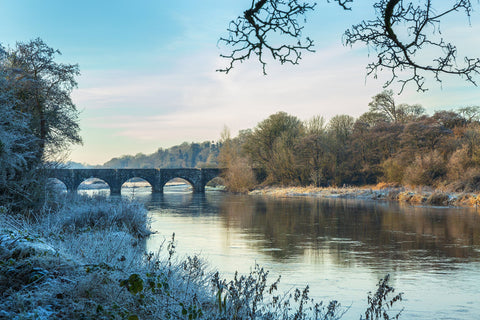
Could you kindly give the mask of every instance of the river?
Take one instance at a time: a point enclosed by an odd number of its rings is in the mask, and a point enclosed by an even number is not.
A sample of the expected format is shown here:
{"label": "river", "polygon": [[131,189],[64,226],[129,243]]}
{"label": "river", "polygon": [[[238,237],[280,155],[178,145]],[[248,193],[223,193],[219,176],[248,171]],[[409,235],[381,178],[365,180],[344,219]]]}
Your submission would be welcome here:
{"label": "river", "polygon": [[378,280],[387,274],[391,274],[391,283],[397,292],[403,292],[404,300],[397,306],[405,308],[400,319],[480,319],[480,214],[474,209],[417,207],[384,202],[303,197],[287,198],[268,198],[256,196],[232,195],[216,191],[208,191],[204,194],[193,194],[183,185],[166,186],[164,194],[153,196],[148,188],[122,189],[124,197],[132,197],[146,204],[152,218],[152,229],[157,232],[147,240],[147,249],[154,252],[175,233],[176,249],[179,256],[198,254],[208,261],[211,269],[218,269],[225,278],[230,279],[235,272],[248,273],[256,263],[269,270],[272,281],[281,275],[282,291],[309,285],[312,298],[326,302],[334,299],[349,309],[342,319],[359,319],[367,304],[367,292],[375,290]]}

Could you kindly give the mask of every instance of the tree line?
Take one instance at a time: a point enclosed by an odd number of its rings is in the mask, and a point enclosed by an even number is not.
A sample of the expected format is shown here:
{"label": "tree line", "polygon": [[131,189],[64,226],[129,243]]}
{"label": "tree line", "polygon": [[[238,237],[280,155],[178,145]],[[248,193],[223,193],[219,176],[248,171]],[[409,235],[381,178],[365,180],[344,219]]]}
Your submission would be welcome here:
{"label": "tree line", "polygon": [[199,167],[218,167],[217,161],[220,145],[212,141],[205,141],[200,143],[190,143],[186,142],[166,149],[160,148],[155,152],[148,155],[140,153],[136,155],[126,155],[112,159],[103,164],[101,167],[106,168],[176,168]]}
{"label": "tree line", "polygon": [[424,186],[459,191],[480,190],[480,106],[470,106],[457,109],[436,111],[433,115],[427,115],[422,105],[396,104],[393,91],[383,91],[372,98],[368,111],[357,118],[347,115],[336,115],[327,122],[321,115],[305,121],[284,112],[279,112],[258,123],[255,128],[241,131],[237,137],[231,138],[227,128],[222,134],[219,164],[229,169],[225,175],[226,184],[233,191],[245,191],[257,185],[252,168],[263,171],[266,176],[265,184],[289,186],[294,185],[334,186],[375,184],[381,182],[399,185]]}

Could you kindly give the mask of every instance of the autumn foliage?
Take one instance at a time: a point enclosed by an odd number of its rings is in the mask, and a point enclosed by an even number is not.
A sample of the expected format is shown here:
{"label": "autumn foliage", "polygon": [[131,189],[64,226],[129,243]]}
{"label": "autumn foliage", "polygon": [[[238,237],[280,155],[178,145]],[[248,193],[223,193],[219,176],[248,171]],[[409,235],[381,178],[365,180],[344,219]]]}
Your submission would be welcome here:
{"label": "autumn foliage", "polygon": [[[279,112],[262,121],[253,129],[243,130],[240,136],[229,140],[223,146],[220,159],[233,155],[245,165],[267,172],[264,184],[289,186],[296,185],[332,186],[361,185],[384,183],[399,185],[422,186],[458,191],[472,191],[480,189],[480,106],[470,106],[452,110],[437,111],[432,115],[428,115],[420,105],[396,104],[391,91],[385,91],[372,98],[368,111],[356,119],[347,115],[336,115],[327,123],[321,115],[304,122],[284,112]],[[232,171],[237,170],[238,164],[231,166],[225,161],[225,167],[231,168],[232,181],[241,177]]]}

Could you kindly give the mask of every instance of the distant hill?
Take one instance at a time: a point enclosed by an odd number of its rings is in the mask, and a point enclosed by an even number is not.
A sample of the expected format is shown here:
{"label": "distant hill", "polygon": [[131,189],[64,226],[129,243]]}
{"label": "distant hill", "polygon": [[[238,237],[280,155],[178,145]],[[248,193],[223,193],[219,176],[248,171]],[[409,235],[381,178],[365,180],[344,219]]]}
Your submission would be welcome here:
{"label": "distant hill", "polygon": [[180,145],[165,149],[159,148],[155,153],[147,155],[140,153],[136,155],[126,155],[116,158],[114,158],[103,164],[102,168],[174,168],[197,167],[215,167],[218,165],[217,158],[219,152],[220,144],[214,142],[206,141],[201,143],[189,143],[185,142]]}
{"label": "distant hill", "polygon": [[90,165],[82,163],[74,162],[75,161],[70,161],[61,166],[62,167],[64,166],[65,168],[72,169],[88,169],[95,168],[95,166]]}

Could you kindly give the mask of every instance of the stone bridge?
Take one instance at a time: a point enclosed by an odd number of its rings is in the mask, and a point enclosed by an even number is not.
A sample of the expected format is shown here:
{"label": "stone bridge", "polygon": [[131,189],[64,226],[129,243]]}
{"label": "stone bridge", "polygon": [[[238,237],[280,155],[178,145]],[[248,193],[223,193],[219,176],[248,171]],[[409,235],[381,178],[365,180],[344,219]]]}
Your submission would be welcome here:
{"label": "stone bridge", "polygon": [[181,168],[177,169],[53,169],[47,170],[47,175],[51,178],[56,178],[65,184],[68,192],[76,192],[80,184],[84,181],[90,178],[97,178],[106,182],[109,186],[111,194],[120,194],[122,186],[128,180],[134,178],[141,178],[147,181],[151,185],[153,193],[162,193],[164,185],[169,181],[175,178],[182,178],[189,182],[192,186],[195,193],[201,193],[205,191],[205,185],[214,178],[219,176],[222,170],[218,168],[208,168],[204,169],[192,168]]}

